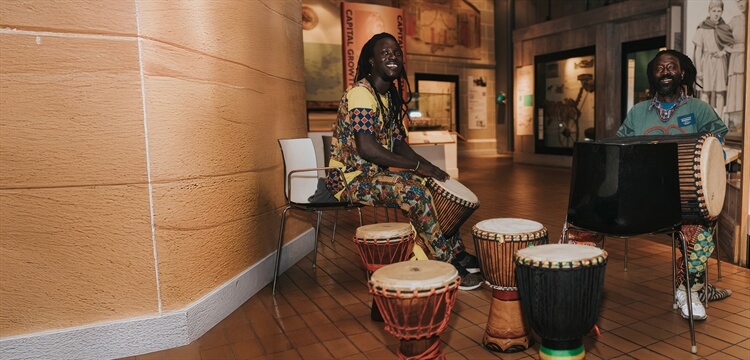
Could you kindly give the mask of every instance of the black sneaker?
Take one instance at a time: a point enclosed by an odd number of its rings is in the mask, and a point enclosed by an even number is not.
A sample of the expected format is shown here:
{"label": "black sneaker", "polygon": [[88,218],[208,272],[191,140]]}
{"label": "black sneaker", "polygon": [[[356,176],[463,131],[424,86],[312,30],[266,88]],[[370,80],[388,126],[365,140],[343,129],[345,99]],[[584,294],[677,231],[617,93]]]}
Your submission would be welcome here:
{"label": "black sneaker", "polygon": [[479,288],[484,281],[484,279],[482,275],[478,273],[466,273],[466,275],[462,277],[459,287],[460,290],[473,290]]}
{"label": "black sneaker", "polygon": [[470,273],[479,273],[481,269],[480,270],[479,262],[477,257],[468,253],[464,251],[456,255],[452,261],[452,264],[458,268],[459,266],[465,269]]}

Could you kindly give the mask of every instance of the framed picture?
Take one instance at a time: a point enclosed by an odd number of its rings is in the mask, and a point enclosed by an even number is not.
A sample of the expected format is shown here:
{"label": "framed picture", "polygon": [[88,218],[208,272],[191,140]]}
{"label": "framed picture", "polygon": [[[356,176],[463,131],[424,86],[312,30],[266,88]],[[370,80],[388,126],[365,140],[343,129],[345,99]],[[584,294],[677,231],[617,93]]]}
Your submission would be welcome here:
{"label": "framed picture", "polygon": [[695,96],[710,104],[728,127],[727,141],[741,142],[745,123],[744,101],[746,85],[745,67],[746,47],[745,40],[747,21],[747,0],[690,0],[684,2],[685,12],[685,52],[694,62],[698,71],[698,82],[701,86]]}

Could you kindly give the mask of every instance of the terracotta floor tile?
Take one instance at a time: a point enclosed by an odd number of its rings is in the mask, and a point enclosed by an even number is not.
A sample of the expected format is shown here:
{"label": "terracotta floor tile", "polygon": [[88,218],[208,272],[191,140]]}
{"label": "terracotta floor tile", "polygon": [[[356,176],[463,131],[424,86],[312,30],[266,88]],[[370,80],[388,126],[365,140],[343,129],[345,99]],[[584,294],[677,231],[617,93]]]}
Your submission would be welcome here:
{"label": "terracotta floor tile", "polygon": [[[233,359],[398,359],[396,354],[400,341],[384,329],[384,324],[370,320],[372,298],[367,289],[367,276],[355,245],[351,240],[358,225],[356,212],[341,212],[339,217],[335,244],[331,244],[332,216],[326,213],[321,230],[317,269],[313,270],[311,256],[307,256],[280,275],[276,296],[272,295],[270,283],[191,345],[137,356],[133,360],[159,360],[215,358]],[[707,321],[696,322],[698,354],[691,354],[688,323],[672,308],[671,239],[663,235],[645,235],[628,238],[628,271],[623,271],[625,260],[623,239],[607,237],[606,246],[609,257],[598,324],[602,336],[590,333],[583,337],[587,360],[606,359],[726,359],[741,358],[750,351],[750,269],[739,267],[721,259],[722,280],[718,281],[718,267],[714,258],[709,263],[709,282],[735,291],[730,298],[709,304]],[[468,251],[476,254],[470,228],[483,219],[510,217],[540,221],[547,228],[552,243],[559,238],[566,212],[570,169],[513,164],[512,158],[479,158],[461,157],[461,181],[481,199],[482,204],[459,231]],[[448,327],[441,335],[441,349],[448,359],[539,359],[540,340],[534,333],[535,343],[528,349],[514,354],[494,353],[484,348],[482,342],[493,292],[485,286],[474,291],[459,291]],[[362,216],[366,223],[373,223],[373,208],[364,207]],[[378,219],[384,220],[382,208]]]}
{"label": "terracotta floor tile", "polygon": [[230,346],[227,345],[220,346],[208,349],[201,349],[200,354],[201,360],[233,360],[234,356]]}
{"label": "terracotta floor tile", "polygon": [[231,342],[230,347],[234,355],[235,359],[240,360],[256,358],[265,354],[264,350],[259,340],[260,339],[250,339],[252,340],[232,343]]}

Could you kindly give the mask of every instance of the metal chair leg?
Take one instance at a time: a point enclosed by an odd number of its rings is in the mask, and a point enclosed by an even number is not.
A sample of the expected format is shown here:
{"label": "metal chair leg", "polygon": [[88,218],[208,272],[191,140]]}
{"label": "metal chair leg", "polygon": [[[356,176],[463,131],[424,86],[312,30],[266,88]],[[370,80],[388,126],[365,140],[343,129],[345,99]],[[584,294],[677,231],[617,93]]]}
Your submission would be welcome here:
{"label": "metal chair leg", "polygon": [[315,230],[314,244],[313,255],[313,261],[312,268],[316,270],[317,255],[318,243],[319,237],[320,227],[322,220],[322,216],[323,212],[321,211],[317,211],[317,218]]}
{"label": "metal chair leg", "polygon": [[625,247],[624,252],[625,256],[624,261],[624,271],[627,272],[628,254],[628,238],[625,238]]}
{"label": "metal chair leg", "polygon": [[279,232],[279,236],[278,241],[276,257],[273,278],[272,295],[275,295],[276,284],[280,265],[281,253],[283,241],[283,233],[285,224],[286,214],[290,208],[288,205],[282,212],[281,216],[282,216]]}
{"label": "metal chair leg", "polygon": [[[691,353],[697,353],[697,348],[693,315],[692,302],[692,294],[689,274],[687,254],[685,254],[687,247],[687,242],[682,232],[678,232],[677,234],[680,240],[680,245],[683,252],[683,264],[685,271],[685,284],[688,307],[688,316],[691,339]],[[673,272],[673,293],[676,293],[676,268],[675,270],[676,265],[675,242],[672,242]],[[677,308],[676,298],[675,297],[674,308]]]}
{"label": "metal chair leg", "polygon": [[339,211],[340,210],[335,210],[333,226],[331,238],[331,243],[335,243],[336,230]]}
{"label": "metal chair leg", "polygon": [[718,239],[719,241],[718,233],[719,235],[718,220],[717,222],[714,226],[713,233],[712,235],[715,248],[716,257],[717,263],[717,271],[718,281],[720,282],[722,279],[721,270],[720,249]]}
{"label": "metal chair leg", "polygon": [[358,214],[359,220],[359,225],[361,226],[363,225],[363,221],[361,207],[357,207]]}

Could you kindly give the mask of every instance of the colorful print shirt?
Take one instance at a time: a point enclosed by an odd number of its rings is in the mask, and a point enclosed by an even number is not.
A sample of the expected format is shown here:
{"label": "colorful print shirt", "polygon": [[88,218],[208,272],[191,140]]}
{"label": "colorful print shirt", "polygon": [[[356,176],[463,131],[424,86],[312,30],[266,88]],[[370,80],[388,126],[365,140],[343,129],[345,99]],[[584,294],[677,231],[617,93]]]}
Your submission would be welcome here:
{"label": "colorful print shirt", "polygon": [[[331,146],[331,154],[329,166],[335,166],[343,169],[348,184],[361,174],[369,175],[387,170],[387,169],[364,159],[358,155],[355,140],[355,133],[373,134],[382,146],[391,151],[396,143],[405,139],[406,133],[402,121],[398,120],[387,121],[388,96],[382,96],[378,95],[367,80],[363,79],[356,84],[347,89],[341,100]],[[338,172],[329,172],[326,181],[326,185],[337,198],[344,185],[344,181],[340,177]],[[376,99],[376,95],[380,97],[383,106],[382,108]]]}

